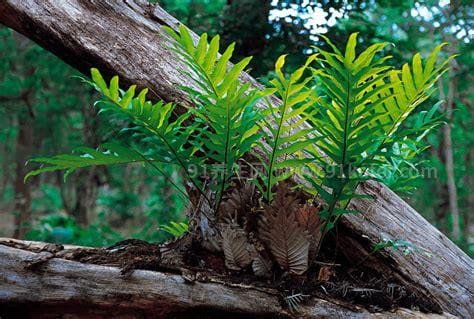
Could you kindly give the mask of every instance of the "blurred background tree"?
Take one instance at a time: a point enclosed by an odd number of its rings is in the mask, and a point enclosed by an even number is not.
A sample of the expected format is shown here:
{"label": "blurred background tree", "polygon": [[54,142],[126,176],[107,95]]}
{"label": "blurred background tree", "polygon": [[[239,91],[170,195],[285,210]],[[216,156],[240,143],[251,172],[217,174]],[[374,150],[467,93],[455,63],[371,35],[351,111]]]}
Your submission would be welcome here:
{"label": "blurred background tree", "polygon": [[[474,252],[474,222],[471,215],[474,208],[474,131],[473,66],[474,8],[469,1],[454,0],[450,1],[374,0],[363,1],[255,0],[161,0],[156,2],[197,33],[220,34],[226,45],[236,41],[236,58],[253,55],[251,74],[264,83],[275,61],[280,54],[289,54],[288,65],[297,66],[312,51],[312,45],[323,45],[319,35],[323,34],[336,43],[344,43],[350,33],[358,31],[362,49],[375,42],[386,41],[396,44],[389,49],[395,64],[400,65],[416,52],[427,52],[440,42],[448,43],[446,54],[460,54],[453,62],[449,73],[438,84],[439,97],[445,101],[441,110],[445,115],[446,125],[426,136],[431,149],[420,159],[417,171],[409,176],[402,166],[397,174],[384,177],[386,182],[443,232],[447,234],[472,256]],[[3,27],[0,31],[0,133],[1,149],[0,213],[2,220],[0,235],[51,241],[96,245],[103,245],[128,237],[157,241],[164,240],[167,235],[157,227],[171,220],[183,221],[182,211],[187,202],[152,168],[133,166],[79,171],[64,184],[60,175],[42,175],[42,183],[36,178],[26,184],[22,183],[25,172],[24,162],[32,155],[61,153],[81,144],[95,146],[114,135],[100,121],[92,106],[93,93],[74,76],[76,72],[52,55],[10,30]],[[167,173],[179,182],[179,177],[167,167]]]}

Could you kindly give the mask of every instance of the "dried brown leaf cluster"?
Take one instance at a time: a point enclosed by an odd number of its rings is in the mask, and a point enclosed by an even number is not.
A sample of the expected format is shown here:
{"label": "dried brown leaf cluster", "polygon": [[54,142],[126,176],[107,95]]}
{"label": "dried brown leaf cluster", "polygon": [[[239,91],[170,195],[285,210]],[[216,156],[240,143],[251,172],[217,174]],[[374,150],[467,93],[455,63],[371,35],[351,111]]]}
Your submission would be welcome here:
{"label": "dried brown leaf cluster", "polygon": [[320,222],[317,208],[304,202],[289,189],[288,185],[282,183],[278,186],[277,191],[272,203],[268,205],[260,205],[255,190],[252,186],[246,185],[235,189],[223,203],[219,215],[219,227],[221,235],[221,246],[224,253],[226,266],[231,270],[240,270],[251,265],[256,276],[269,276],[274,266],[278,266],[281,270],[298,275],[303,274],[308,268],[310,260],[315,257],[314,252],[321,237]]}

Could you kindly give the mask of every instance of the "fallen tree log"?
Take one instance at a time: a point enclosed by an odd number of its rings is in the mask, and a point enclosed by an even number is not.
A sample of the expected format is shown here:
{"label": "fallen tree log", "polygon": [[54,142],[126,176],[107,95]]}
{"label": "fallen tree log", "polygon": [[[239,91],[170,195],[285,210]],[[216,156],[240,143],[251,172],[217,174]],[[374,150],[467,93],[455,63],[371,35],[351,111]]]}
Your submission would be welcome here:
{"label": "fallen tree log", "polygon": [[[3,0],[0,4],[0,22],[29,37],[87,75],[90,67],[96,67],[110,75],[118,74],[123,82],[150,88],[155,96],[165,100],[185,104],[189,102],[176,85],[190,82],[179,70],[182,66],[177,62],[174,53],[168,49],[168,39],[163,37],[162,24],[176,28],[180,23],[156,5],[148,5],[144,0],[96,1],[74,0],[57,2],[52,0]],[[360,192],[375,196],[375,201],[354,200],[352,206],[363,214],[344,217],[341,224],[339,240],[340,250],[356,263],[370,254],[374,242],[379,241],[382,235],[395,239],[403,239],[431,252],[432,256],[419,252],[406,255],[398,251],[385,251],[382,258],[369,258],[366,264],[395,278],[422,297],[430,300],[444,311],[467,318],[473,313],[474,273],[473,261],[455,245],[389,189],[377,183],[366,183],[359,188]],[[250,76],[243,75],[242,80],[257,84]]]}
{"label": "fallen tree log", "polygon": [[[274,290],[214,281],[210,278],[191,282],[179,274],[138,270],[126,277],[122,277],[118,268],[79,263],[58,258],[51,259],[40,268],[33,271],[24,267],[40,254],[3,245],[1,242],[11,242],[7,239],[0,239],[0,317],[9,318],[8,314],[24,317],[38,316],[42,314],[80,317],[121,316],[121,318],[141,318],[145,317],[162,318],[196,318],[200,312],[207,318],[247,318],[259,318],[290,317],[288,310],[283,309],[278,299],[278,292]],[[398,309],[391,312],[370,313],[361,308],[315,298],[299,307],[297,317],[305,318],[454,318],[450,314],[425,314],[407,309]],[[22,242],[39,249],[47,244]]]}

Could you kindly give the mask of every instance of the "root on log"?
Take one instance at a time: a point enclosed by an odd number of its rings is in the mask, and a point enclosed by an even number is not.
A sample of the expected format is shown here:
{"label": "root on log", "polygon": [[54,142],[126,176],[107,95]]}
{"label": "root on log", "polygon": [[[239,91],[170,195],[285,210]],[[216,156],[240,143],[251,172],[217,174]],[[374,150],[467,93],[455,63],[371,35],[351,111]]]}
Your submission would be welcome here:
{"label": "root on log", "polygon": [[[110,75],[118,74],[123,82],[150,88],[154,95],[165,100],[185,104],[189,102],[185,94],[178,89],[178,84],[190,84],[190,80],[178,71],[182,67],[178,62],[174,53],[168,49],[168,39],[163,36],[162,24],[176,28],[180,23],[158,6],[147,4],[146,0],[96,1],[70,0],[66,1],[42,0],[1,0],[0,5],[0,22],[27,36],[83,72],[87,74],[90,67],[97,67]],[[385,235],[395,239],[403,239],[431,252],[431,258],[419,251],[406,256],[402,252],[390,250],[385,252],[383,257],[372,264],[377,270],[392,274],[402,283],[420,295],[436,304],[444,311],[467,318],[473,314],[474,272],[474,263],[469,257],[395,194],[385,187],[376,183],[365,183],[358,191],[375,196],[375,201],[355,200],[351,205],[363,214],[344,217],[341,224],[345,236],[340,237],[342,252],[356,262],[370,253],[375,242]],[[241,81],[249,81],[256,85],[256,81],[244,74]],[[259,300],[255,309],[262,306]],[[272,97],[276,104],[277,99]]]}

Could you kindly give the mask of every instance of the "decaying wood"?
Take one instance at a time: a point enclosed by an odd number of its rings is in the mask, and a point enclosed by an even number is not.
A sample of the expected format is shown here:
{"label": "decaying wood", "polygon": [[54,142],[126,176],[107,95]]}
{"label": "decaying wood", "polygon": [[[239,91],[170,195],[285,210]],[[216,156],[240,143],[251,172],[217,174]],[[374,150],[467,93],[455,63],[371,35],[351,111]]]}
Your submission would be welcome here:
{"label": "decaying wood", "polygon": [[[2,0],[0,4],[0,22],[31,38],[87,75],[90,67],[96,67],[111,75],[118,74],[123,82],[150,88],[156,97],[182,104],[188,102],[185,94],[178,89],[177,84],[190,84],[189,80],[178,71],[181,67],[168,47],[169,43],[161,29],[162,24],[175,28],[180,23],[156,5],[149,5],[143,0],[101,1],[71,0],[65,1],[43,0]],[[367,261],[375,268],[394,275],[405,285],[437,304],[445,311],[464,317],[470,317],[473,311],[474,273],[473,261],[399,197],[385,187],[376,183],[368,183],[360,187],[360,192],[375,196],[375,201],[357,200],[351,204],[363,214],[343,217],[339,239],[343,247],[342,251],[357,262],[372,250],[374,242],[379,241],[382,235],[408,241],[431,252],[431,258],[419,251],[406,256],[402,252],[390,250],[383,253],[385,258]],[[244,74],[241,80],[256,83],[250,76]]]}
{"label": "decaying wood", "polygon": [[[0,244],[0,315],[9,310],[29,317],[39,310],[43,311],[48,310],[50,314],[84,316],[89,314],[108,316],[115,314],[123,316],[127,314],[126,318],[141,318],[146,317],[167,318],[171,313],[198,310],[213,313],[217,319],[219,312],[238,315],[242,318],[273,318],[277,316],[289,317],[288,311],[283,309],[278,299],[278,292],[270,289],[216,282],[209,278],[189,282],[183,275],[139,270],[134,271],[130,276],[122,277],[118,268],[79,263],[58,258],[51,259],[40,268],[33,271],[24,268],[30,261],[38,258],[39,254],[30,251],[14,248]],[[369,313],[363,309],[352,306],[349,308],[337,303],[315,298],[300,306],[297,317],[303,318],[455,318],[450,315],[424,314],[406,309],[399,309],[392,312],[378,313]],[[33,243],[32,247],[38,248],[47,244]],[[26,302],[29,306],[23,307]]]}

